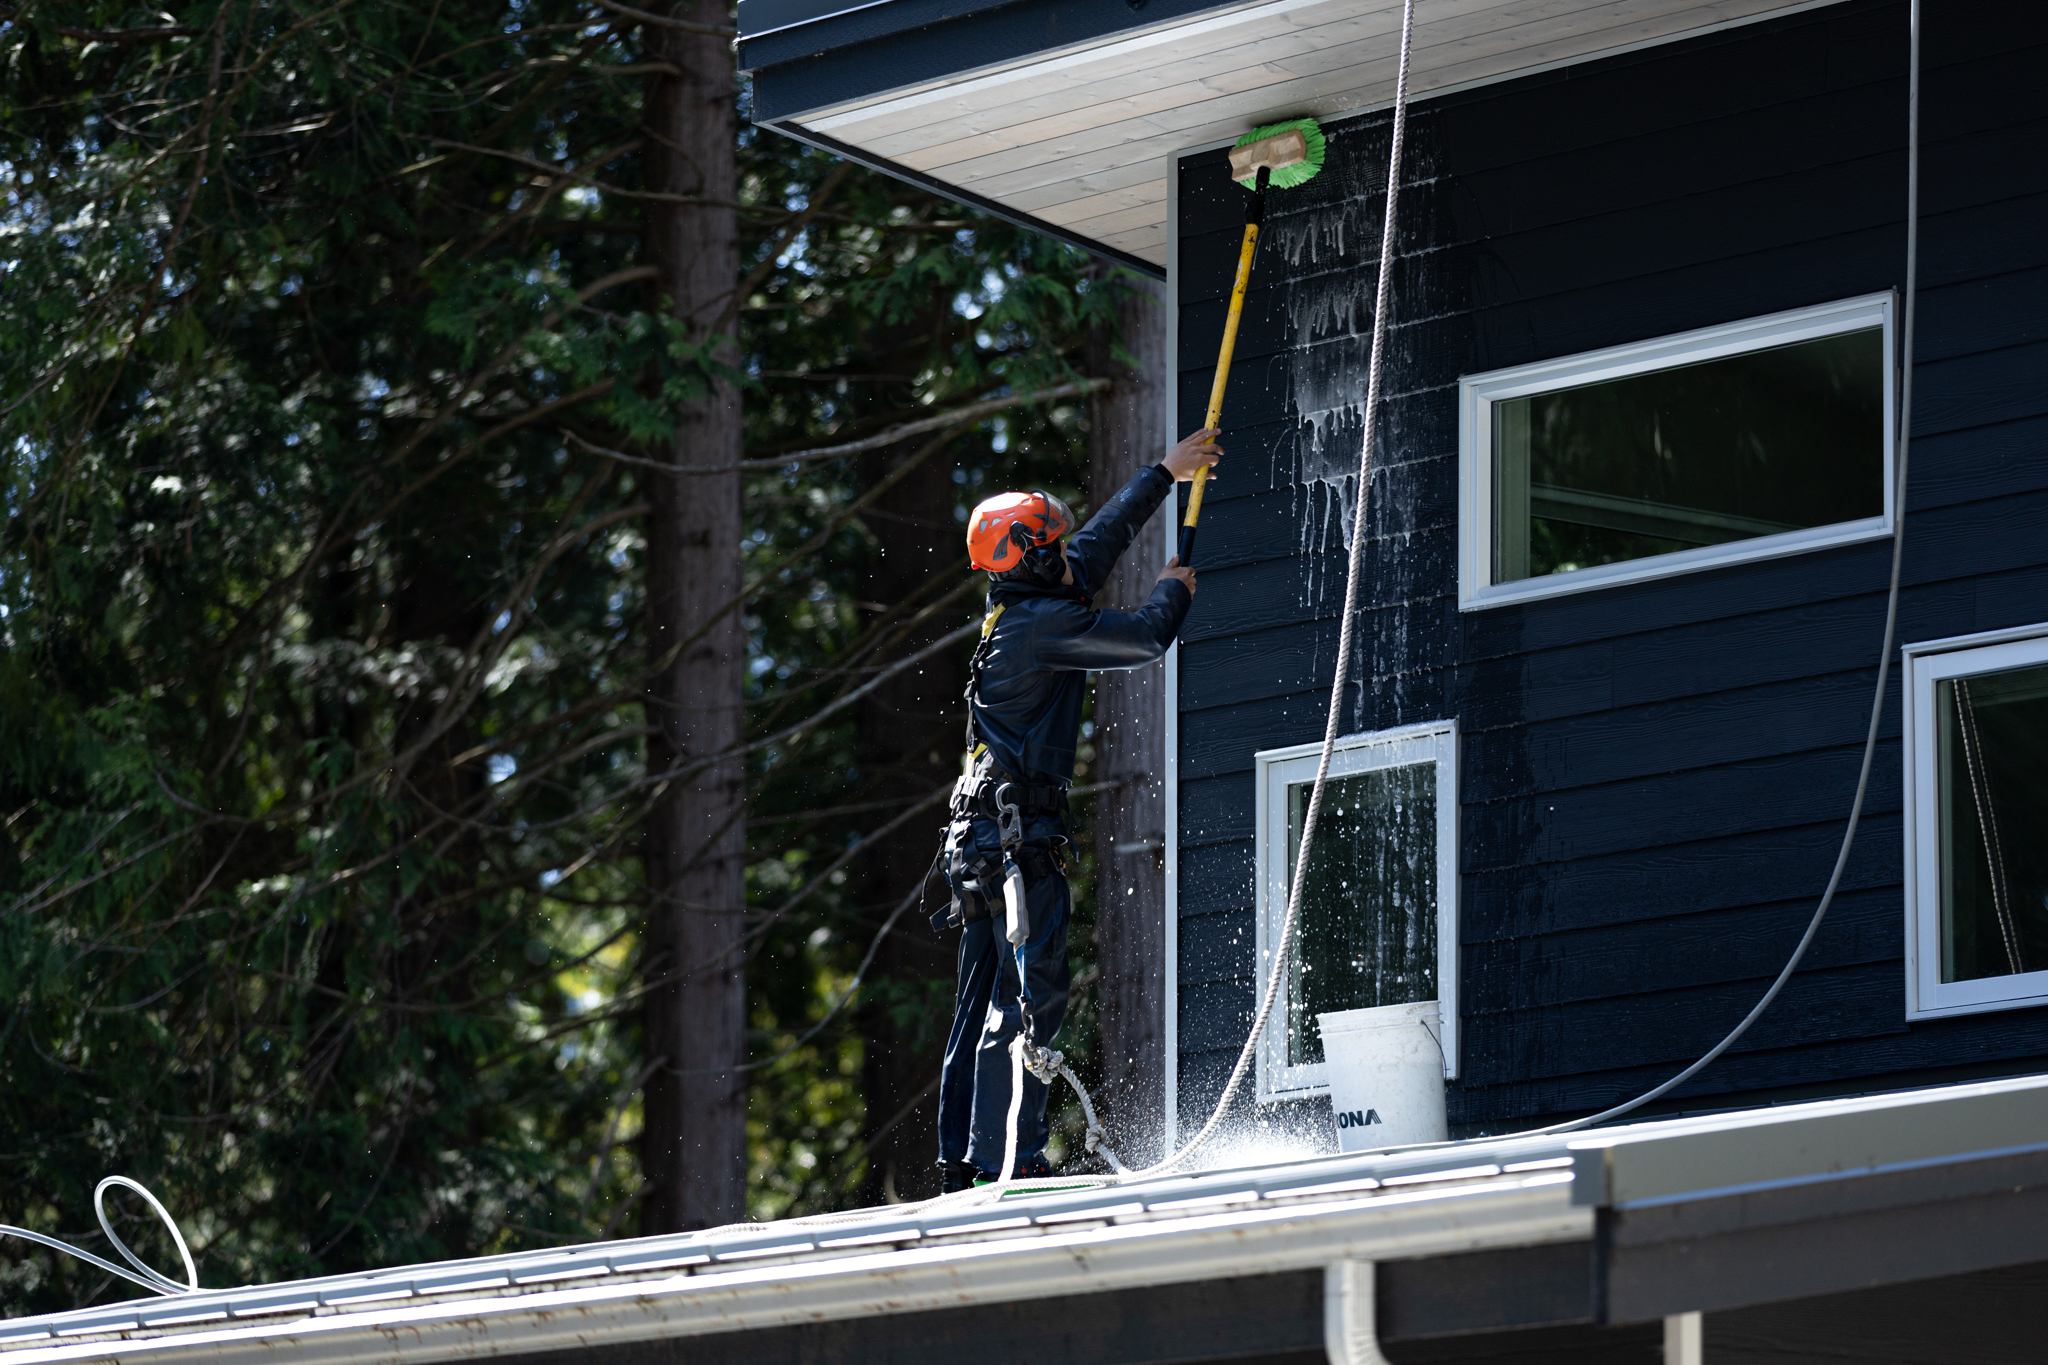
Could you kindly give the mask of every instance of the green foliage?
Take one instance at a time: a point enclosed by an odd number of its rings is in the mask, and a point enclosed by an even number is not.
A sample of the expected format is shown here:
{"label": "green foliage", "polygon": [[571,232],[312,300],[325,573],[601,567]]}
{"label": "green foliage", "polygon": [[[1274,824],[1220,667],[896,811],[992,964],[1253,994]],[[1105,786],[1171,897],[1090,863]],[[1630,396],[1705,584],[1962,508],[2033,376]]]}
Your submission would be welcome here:
{"label": "green foliage", "polygon": [[[638,161],[640,35],[632,20],[558,0],[437,3],[223,0],[152,12],[85,0],[0,12],[0,871],[0,1219],[93,1244],[89,1190],[109,1171],[149,1183],[185,1225],[208,1284],[256,1281],[632,1232],[640,1054],[633,989],[644,895],[635,842],[645,800],[640,467],[598,453],[660,454],[676,405],[723,378],[743,386],[750,456],[851,440],[959,403],[1072,379],[1080,332],[1103,318],[1110,294],[1079,254],[762,133],[740,135],[745,271],[737,363],[688,340],[641,278],[589,291],[641,262]],[[749,1107],[757,1214],[843,1203],[865,1171],[864,1039],[839,1003],[900,890],[830,880],[787,915],[774,914],[855,839],[896,813],[859,808],[873,782],[849,710],[750,754],[751,1011],[759,1066]],[[760,471],[746,485],[750,733],[761,737],[806,720],[902,652],[906,617],[860,605],[882,536],[855,504],[890,473],[941,480],[965,506],[1012,477],[1074,495],[1083,482],[1081,406],[1025,404],[920,445]],[[0,1302],[10,1314],[127,1295],[75,1262],[0,1242]],[[863,984],[913,1031],[943,1028],[944,995],[924,976]],[[960,565],[938,565],[914,607],[968,620]],[[170,1264],[140,1206],[124,1206],[123,1235]],[[571,166],[598,186],[536,172]]]}
{"label": "green foliage", "polygon": [[[0,315],[7,413],[0,798],[8,824],[0,990],[6,1001],[4,1218],[87,1239],[89,1188],[107,1170],[133,1174],[169,1196],[217,1284],[582,1236],[631,1174],[593,1151],[633,1063],[616,1020],[582,1024],[563,967],[585,948],[611,942],[610,980],[625,980],[631,876],[613,860],[591,865],[571,902],[548,896],[544,873],[631,835],[616,801],[636,772],[631,723],[601,710],[569,741],[519,742],[535,723],[632,683],[616,566],[633,544],[616,471],[568,459],[552,432],[483,433],[539,403],[664,360],[670,333],[658,314],[596,315],[572,295],[581,254],[504,232],[530,177],[480,158],[406,178],[428,136],[478,137],[502,114],[464,92],[556,48],[549,37],[462,47],[504,18],[487,6],[425,14],[400,7],[196,6],[178,16],[196,34],[110,45],[68,33],[152,23],[114,5],[45,6],[6,27],[7,279]],[[106,1289],[72,1262],[9,1250],[9,1306],[62,1306]],[[534,106],[508,137],[537,153],[573,155],[577,140],[550,126],[567,106]],[[225,91],[211,75],[216,54],[238,57]]]}
{"label": "green foliage", "polygon": [[[825,205],[750,296],[742,320],[749,452],[831,445],[993,393],[1032,391],[1076,378],[1082,333],[1113,315],[1113,293],[1094,263],[1076,251],[1004,223],[969,214],[893,180],[844,170],[836,160],[751,129],[741,136],[744,201]],[[887,543],[923,530],[847,513],[876,484],[922,458],[909,477],[945,486],[946,515],[962,529],[971,504],[1006,485],[1048,486],[1081,506],[1086,482],[1085,405],[1073,400],[1017,408],[926,444],[915,440],[885,453],[757,473],[747,483],[748,574],[771,585],[749,610],[751,731],[759,736],[793,724],[860,684],[919,637],[906,622],[931,608],[947,628],[979,617],[982,596],[956,531],[925,584],[898,601],[875,604],[869,587]],[[822,1032],[756,1073],[750,1098],[751,1208],[761,1218],[846,1205],[869,1179],[870,1138],[892,1115],[866,1113],[862,1088],[863,1023],[886,1017],[893,1045],[910,1044],[934,1060],[951,1016],[951,976],[869,974],[852,1002],[832,1013],[908,885],[851,877],[806,901],[807,912],[772,926],[755,945],[749,998],[761,1056],[776,1057],[829,1015]],[[876,749],[927,752],[932,735],[863,736],[855,711],[841,711],[794,743],[758,755],[750,804],[750,900],[769,907],[791,897],[836,856],[902,808],[858,809],[907,774],[876,764]],[[932,816],[913,821],[901,836],[919,869],[930,856]],[[930,932],[913,907],[891,932],[926,939]],[[953,718],[938,741],[952,765],[960,720]]]}

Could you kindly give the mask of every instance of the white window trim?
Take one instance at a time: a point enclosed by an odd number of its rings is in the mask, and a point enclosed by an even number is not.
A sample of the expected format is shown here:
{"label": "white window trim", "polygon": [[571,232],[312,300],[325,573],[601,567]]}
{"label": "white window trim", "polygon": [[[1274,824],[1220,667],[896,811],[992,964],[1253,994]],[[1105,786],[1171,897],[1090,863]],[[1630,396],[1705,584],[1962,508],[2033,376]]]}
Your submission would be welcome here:
{"label": "white window trim", "polygon": [[1938,682],[2048,662],[2048,622],[2024,627],[1917,643],[1903,647],[1906,694],[1903,722],[1904,784],[1908,805],[1905,834],[1906,980],[1907,1019],[1916,1020],[2048,1004],[2048,970],[1949,983],[1941,982],[1941,889],[1938,736],[1935,703]]}
{"label": "white window trim", "polygon": [[1460,379],[1460,610],[1471,611],[1889,537],[1893,519],[1896,363],[1887,361],[1883,376],[1883,514],[1874,517],[1501,584],[1493,583],[1493,403],[1558,389],[1656,371],[1881,325],[1885,356],[1894,357],[1894,297],[1885,292]]}
{"label": "white window trim", "polygon": [[[1445,1076],[1458,1076],[1459,971],[1457,892],[1458,765],[1456,722],[1442,720],[1338,739],[1328,775],[1332,778],[1426,761],[1436,763],[1438,951],[1438,995]],[[1257,921],[1256,992],[1264,992],[1288,897],[1286,786],[1313,779],[1322,745],[1314,743],[1256,753],[1256,889]],[[1276,1005],[1257,1054],[1257,1090],[1261,1104],[1327,1093],[1325,1064],[1290,1065],[1286,1062],[1284,1001]]]}
{"label": "white window trim", "polygon": [[[1163,904],[1164,928],[1163,997],[1161,1152],[1170,1153],[1178,1149],[1179,1053],[1179,743],[1178,639],[1169,647],[1163,664],[1162,717],[1164,755],[1163,786],[1164,855]],[[1177,364],[1180,272],[1179,245],[1180,164],[1184,151],[1167,156],[1167,258],[1163,300],[1166,322],[1165,354],[1170,367]],[[1178,429],[1177,385],[1162,381],[1155,385],[1167,432]],[[1159,514],[1172,516],[1179,503],[1171,490]]]}

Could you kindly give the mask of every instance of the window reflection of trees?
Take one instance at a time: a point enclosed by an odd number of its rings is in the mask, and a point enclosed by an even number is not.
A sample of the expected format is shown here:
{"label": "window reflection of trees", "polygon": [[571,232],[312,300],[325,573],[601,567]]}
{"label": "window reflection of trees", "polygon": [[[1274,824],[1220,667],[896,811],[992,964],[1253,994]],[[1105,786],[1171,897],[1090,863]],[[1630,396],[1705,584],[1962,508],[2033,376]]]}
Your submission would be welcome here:
{"label": "window reflection of trees", "polygon": [[[1437,838],[1435,763],[1418,763],[1330,779],[1307,872],[1287,1000],[1288,1064],[1320,1064],[1324,1055],[1315,1015],[1328,1011],[1410,1003],[1437,997]],[[1309,783],[1289,785],[1289,851],[1297,849]]]}
{"label": "window reflection of trees", "polygon": [[1939,701],[1944,777],[1944,981],[1962,981],[2048,969],[2048,666],[2036,666],[1941,683]]}
{"label": "window reflection of trees", "polygon": [[1496,581],[1510,581],[1881,515],[1882,504],[1884,337],[1880,328],[1853,332],[1495,404],[1499,522],[1496,539]]}

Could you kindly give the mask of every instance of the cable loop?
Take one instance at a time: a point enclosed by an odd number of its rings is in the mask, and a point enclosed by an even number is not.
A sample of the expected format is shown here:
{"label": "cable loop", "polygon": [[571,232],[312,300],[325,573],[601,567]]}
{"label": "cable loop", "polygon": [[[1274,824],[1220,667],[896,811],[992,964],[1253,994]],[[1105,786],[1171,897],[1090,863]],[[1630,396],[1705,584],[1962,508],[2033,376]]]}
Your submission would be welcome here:
{"label": "cable loop", "polygon": [[[118,1252],[160,1291],[176,1294],[198,1291],[200,1287],[193,1257],[178,1225],[154,1194],[138,1182],[121,1175],[109,1175],[99,1182],[93,1193],[94,1209],[102,1231]],[[114,1231],[104,1205],[104,1196],[109,1187],[118,1185],[140,1195],[168,1230],[182,1259],[187,1282],[182,1285],[162,1275],[139,1258]]]}
{"label": "cable loop", "polygon": [[[103,1233],[135,1270],[129,1269],[48,1235],[16,1226],[0,1224],[0,1237],[16,1237],[64,1253],[163,1296],[174,1296],[200,1291],[195,1263],[179,1226],[151,1191],[128,1177],[116,1175],[104,1178],[93,1191],[94,1209]],[[188,1282],[182,1285],[147,1266],[114,1232],[102,1201],[107,1188],[118,1184],[142,1196],[169,1231],[183,1261]]]}

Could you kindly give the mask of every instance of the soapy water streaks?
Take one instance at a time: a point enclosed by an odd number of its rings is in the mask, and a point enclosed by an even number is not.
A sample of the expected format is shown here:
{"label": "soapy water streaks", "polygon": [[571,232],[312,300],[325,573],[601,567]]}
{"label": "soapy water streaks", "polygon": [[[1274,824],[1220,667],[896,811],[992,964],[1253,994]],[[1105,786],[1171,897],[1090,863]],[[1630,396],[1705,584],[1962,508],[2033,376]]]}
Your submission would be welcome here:
{"label": "soapy water streaks", "polygon": [[[1381,157],[1338,155],[1325,203],[1278,217],[1268,231],[1286,271],[1302,276],[1286,282],[1283,295],[1291,346],[1284,362],[1293,438],[1274,451],[1273,486],[1294,485],[1303,606],[1312,615],[1328,608],[1322,598],[1342,578],[1340,553],[1349,550],[1363,414],[1384,195]],[[1411,581],[1428,572],[1408,550],[1413,536],[1414,462],[1432,453],[1413,448],[1419,414],[1414,401],[1402,401],[1426,382],[1411,350],[1416,324],[1439,312],[1431,237],[1437,176],[1433,152],[1411,127],[1412,178],[1404,178],[1402,223],[1393,246],[1399,268],[1391,310],[1375,468],[1373,552],[1365,610],[1377,613],[1391,607],[1384,620],[1354,635],[1353,729],[1401,722],[1398,696],[1393,720],[1377,716],[1370,699],[1376,687],[1409,671],[1409,603],[1436,598],[1437,585]],[[1352,137],[1385,136],[1382,129],[1358,128]]]}

